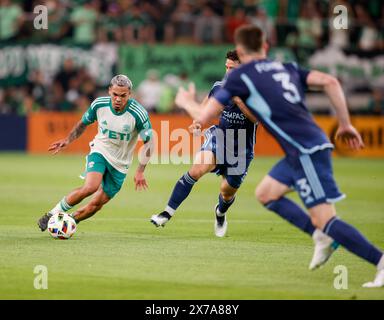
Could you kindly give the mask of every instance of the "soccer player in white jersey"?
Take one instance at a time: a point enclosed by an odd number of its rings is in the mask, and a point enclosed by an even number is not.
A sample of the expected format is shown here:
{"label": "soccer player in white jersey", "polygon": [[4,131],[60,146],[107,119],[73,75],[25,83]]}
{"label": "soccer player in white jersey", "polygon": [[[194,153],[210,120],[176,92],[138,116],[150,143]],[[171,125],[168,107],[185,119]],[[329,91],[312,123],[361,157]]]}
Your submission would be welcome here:
{"label": "soccer player in white jersey", "polygon": [[41,231],[45,231],[50,217],[54,214],[67,211],[87,197],[93,195],[89,203],[75,211],[72,216],[77,223],[92,216],[114,197],[121,187],[125,179],[128,169],[131,165],[134,151],[139,136],[144,140],[144,146],[139,155],[140,163],[134,176],[135,190],[147,189],[147,184],[144,172],[151,155],[152,147],[151,139],[152,135],[151,131],[152,127],[146,110],[135,100],[131,98],[132,82],[126,75],[118,75],[111,79],[109,87],[109,96],[97,98],[74,127],[67,137],[52,144],[49,149],[54,155],[79,137],[91,123],[98,121],[98,133],[90,144],[90,152],[87,157],[84,185],[75,189],[63,198],[47,213],[38,220],[38,225]]}

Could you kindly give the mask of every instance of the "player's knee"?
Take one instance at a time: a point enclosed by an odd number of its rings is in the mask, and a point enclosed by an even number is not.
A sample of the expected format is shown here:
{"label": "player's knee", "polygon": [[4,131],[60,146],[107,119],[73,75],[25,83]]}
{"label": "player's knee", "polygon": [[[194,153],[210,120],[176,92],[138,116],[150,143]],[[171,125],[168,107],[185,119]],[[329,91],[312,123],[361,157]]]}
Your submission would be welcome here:
{"label": "player's knee", "polygon": [[271,201],[272,200],[270,194],[266,188],[258,186],[255,191],[255,196],[256,198],[260,203],[264,205]]}
{"label": "player's knee", "polygon": [[198,180],[204,175],[204,171],[200,168],[196,168],[192,167],[189,171],[190,172],[188,172],[191,177],[195,180],[197,181]]}
{"label": "player's knee", "polygon": [[223,200],[227,202],[233,199],[234,195],[233,193],[225,191],[222,190],[221,192],[221,196]]}
{"label": "player's knee", "polygon": [[318,229],[323,230],[325,227],[327,223],[330,219],[331,218],[326,216],[320,215],[311,215],[311,221],[314,227],[315,227]]}
{"label": "player's knee", "polygon": [[81,190],[82,194],[86,197],[94,193],[98,190],[99,186],[95,185],[86,185],[84,186],[83,186]]}

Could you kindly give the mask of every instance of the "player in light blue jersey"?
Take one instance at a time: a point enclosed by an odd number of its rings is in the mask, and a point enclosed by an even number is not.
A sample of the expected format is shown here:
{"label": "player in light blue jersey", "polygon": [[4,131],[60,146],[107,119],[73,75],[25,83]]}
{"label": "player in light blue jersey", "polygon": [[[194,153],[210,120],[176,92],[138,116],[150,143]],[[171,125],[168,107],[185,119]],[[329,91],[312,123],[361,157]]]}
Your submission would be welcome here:
{"label": "player in light blue jersey", "polygon": [[[219,120],[219,124],[211,127],[205,131],[205,135],[206,139],[200,151],[195,155],[195,159],[193,164],[189,171],[182,176],[176,184],[166,207],[164,211],[151,217],[151,222],[157,226],[163,226],[169,221],[183,201],[187,198],[191,191],[194,184],[207,173],[213,172],[223,177],[220,187],[220,191],[218,199],[218,203],[215,208],[215,222],[214,227],[215,235],[219,237],[225,236],[227,228],[226,212],[234,202],[236,193],[240,187],[247,173],[248,167],[253,159],[254,153],[255,136],[257,125],[248,120],[237,106],[230,100],[226,106],[224,111]],[[239,60],[235,50],[227,51],[225,67],[227,74],[239,65]],[[223,82],[218,80],[213,86],[208,96],[203,104],[220,88]],[[191,126],[191,130],[199,130],[201,127],[197,122]]]}
{"label": "player in light blue jersey", "polygon": [[[315,255],[309,268],[313,269],[325,263],[333,252],[332,239],[351,252],[377,267],[377,273],[373,282],[365,283],[364,287],[384,287],[384,259],[383,252],[373,245],[357,230],[337,217],[334,203],[344,198],[333,177],[331,153],[333,147],[325,134],[315,123],[304,102],[304,93],[307,87],[315,86],[323,90],[330,99],[339,123],[336,138],[344,140],[353,149],[358,149],[364,146],[361,136],[351,124],[344,94],[340,84],[336,78],[326,73],[305,70],[294,64],[283,64],[266,58],[267,45],[262,31],[256,26],[245,26],[238,29],[235,34],[236,49],[242,65],[231,73],[221,88],[208,102],[206,108],[201,109],[186,102],[194,100],[192,93],[181,89],[175,102],[183,102],[181,106],[191,114],[194,119],[204,124],[220,115],[225,105],[235,96],[246,103],[238,105],[249,118],[258,119],[275,138],[287,156],[277,163],[256,188],[256,197],[267,209],[275,212],[305,232],[313,235],[315,242]],[[296,204],[284,196],[293,189],[298,193],[307,209],[309,216]],[[320,237],[314,232],[315,228],[323,230],[331,239]]]}
{"label": "player in light blue jersey", "polygon": [[38,220],[38,225],[41,231],[45,231],[50,217],[54,214],[67,211],[87,197],[93,195],[88,204],[71,214],[77,223],[92,216],[114,197],[123,185],[128,169],[131,165],[135,147],[140,136],[144,142],[144,147],[139,155],[140,163],[134,177],[135,189],[147,189],[147,183],[144,175],[144,171],[152,153],[151,136],[151,124],[146,110],[136,100],[131,98],[132,83],[126,75],[117,75],[111,80],[108,92],[109,96],[97,98],[91,105],[80,120],[71,131],[67,137],[52,144],[48,150],[55,154],[66,147],[83,133],[86,127],[97,120],[98,126],[98,133],[90,144],[90,152],[87,158],[84,184],[67,195],[53,208]]}

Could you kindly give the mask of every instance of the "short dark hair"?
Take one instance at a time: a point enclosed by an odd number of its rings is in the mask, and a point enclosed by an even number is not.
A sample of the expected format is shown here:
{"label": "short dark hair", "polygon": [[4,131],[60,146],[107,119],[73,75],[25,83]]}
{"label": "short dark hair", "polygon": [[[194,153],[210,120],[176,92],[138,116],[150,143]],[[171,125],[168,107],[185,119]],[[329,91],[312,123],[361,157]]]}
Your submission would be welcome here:
{"label": "short dark hair", "polygon": [[242,45],[246,51],[253,52],[258,52],[261,50],[264,40],[264,33],[259,27],[251,25],[246,25],[240,27],[236,29],[234,37],[236,46],[237,45]]}
{"label": "short dark hair", "polygon": [[237,54],[237,51],[235,50],[231,50],[229,51],[228,51],[226,55],[226,59],[228,59],[236,62],[240,62],[239,58]]}

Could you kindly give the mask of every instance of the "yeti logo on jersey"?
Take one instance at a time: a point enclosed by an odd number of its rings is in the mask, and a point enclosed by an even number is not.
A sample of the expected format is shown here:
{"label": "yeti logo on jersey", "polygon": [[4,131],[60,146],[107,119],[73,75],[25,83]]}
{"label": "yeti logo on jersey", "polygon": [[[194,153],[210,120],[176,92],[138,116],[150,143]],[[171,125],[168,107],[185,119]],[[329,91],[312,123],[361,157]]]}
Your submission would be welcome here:
{"label": "yeti logo on jersey", "polygon": [[93,168],[95,163],[96,162],[92,161],[90,163],[89,161],[88,168]]}
{"label": "yeti logo on jersey", "polygon": [[[124,141],[129,141],[131,137],[130,133],[123,133],[110,130],[106,128],[100,127],[100,130],[102,134],[107,136],[110,139],[114,139]],[[124,130],[125,132],[125,129]]]}
{"label": "yeti logo on jersey", "polygon": [[127,124],[123,126],[123,132],[129,132],[130,130],[130,125]]}

